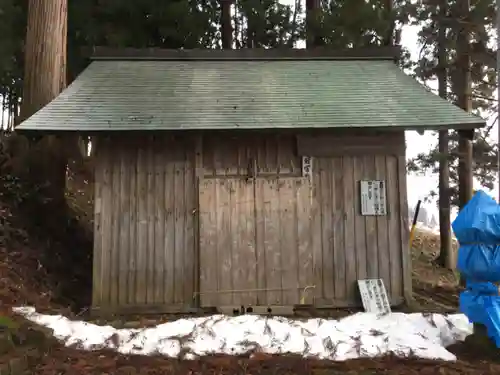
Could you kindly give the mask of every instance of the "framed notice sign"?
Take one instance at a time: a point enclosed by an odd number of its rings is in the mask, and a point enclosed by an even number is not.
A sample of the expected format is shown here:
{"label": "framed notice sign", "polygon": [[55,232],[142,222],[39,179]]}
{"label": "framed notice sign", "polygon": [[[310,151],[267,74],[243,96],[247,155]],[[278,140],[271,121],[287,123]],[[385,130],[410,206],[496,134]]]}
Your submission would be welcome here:
{"label": "framed notice sign", "polygon": [[364,180],[360,182],[360,198],[361,214],[365,216],[382,216],[387,214],[386,195],[386,182],[382,180]]}
{"label": "framed notice sign", "polygon": [[306,178],[310,180],[311,180],[312,176],[312,157],[310,156],[302,156],[302,177]]}
{"label": "framed notice sign", "polygon": [[358,280],[358,286],[365,311],[378,314],[386,314],[391,313],[391,310],[386,291],[385,286],[382,279],[364,279],[362,280]]}

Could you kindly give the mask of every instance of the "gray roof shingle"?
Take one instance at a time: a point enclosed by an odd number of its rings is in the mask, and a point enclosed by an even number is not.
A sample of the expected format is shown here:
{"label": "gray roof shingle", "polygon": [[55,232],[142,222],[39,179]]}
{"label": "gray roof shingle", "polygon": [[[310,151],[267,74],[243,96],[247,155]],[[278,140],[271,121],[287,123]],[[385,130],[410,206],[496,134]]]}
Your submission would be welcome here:
{"label": "gray roof shingle", "polygon": [[430,92],[412,78],[403,73],[394,62],[381,60],[230,60],[224,61],[128,60],[98,60],[92,62],[76,80],[54,100],[16,128],[20,130],[75,131],[175,130],[184,129],[254,129],[277,128],[384,128],[423,129],[481,127],[485,120],[466,112]]}

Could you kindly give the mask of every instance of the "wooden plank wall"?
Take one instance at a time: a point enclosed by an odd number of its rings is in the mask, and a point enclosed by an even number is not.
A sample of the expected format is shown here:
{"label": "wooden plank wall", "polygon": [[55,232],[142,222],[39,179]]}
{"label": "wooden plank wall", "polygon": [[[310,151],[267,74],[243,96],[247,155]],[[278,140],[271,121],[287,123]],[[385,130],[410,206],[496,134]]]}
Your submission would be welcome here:
{"label": "wooden plank wall", "polygon": [[93,300],[93,308],[110,309],[119,306],[121,310],[137,311],[140,306],[184,305],[192,301],[195,288],[194,271],[195,266],[194,217],[196,206],[192,148],[189,139],[162,136],[157,138],[151,137],[134,137],[109,140],[99,138],[96,151],[95,226]]}
{"label": "wooden plank wall", "polygon": [[255,164],[257,176],[262,177],[274,177],[278,176],[301,177],[301,160],[296,151],[296,137],[292,134],[277,135],[273,134],[254,134],[236,135],[221,132],[221,134],[203,137],[203,165],[205,178],[216,177],[234,177],[247,176],[251,167]]}
{"label": "wooden plank wall", "polygon": [[[400,184],[398,178],[399,157],[392,155],[378,155],[374,156],[349,156],[315,159],[316,164],[314,176],[315,198],[318,203],[316,214],[313,218],[312,226],[316,232],[312,247],[316,282],[320,287],[316,289],[317,303],[323,305],[348,306],[357,300],[357,289],[356,280],[367,278],[382,278],[387,289],[391,302],[395,304],[401,303],[404,295],[403,286],[403,272],[404,268],[403,250],[407,249],[405,232],[401,227],[401,218],[406,212],[400,201]],[[387,216],[364,216],[360,215],[359,182],[363,179],[381,179],[387,181]]]}
{"label": "wooden plank wall", "polygon": [[[332,132],[318,136],[299,136],[297,144],[298,154],[313,156],[313,176],[314,198],[317,205],[311,226],[314,231],[312,249],[315,275],[314,279],[318,286],[315,290],[316,304],[326,306],[350,306],[358,303],[356,280],[366,278],[383,278],[391,304],[398,304],[411,295],[411,269],[408,246],[408,214],[406,190],[406,165],[404,132],[377,133],[370,135],[366,133],[360,134]],[[366,179],[379,179],[386,180],[387,197],[387,216],[361,216],[359,193],[359,181]]]}
{"label": "wooden plank wall", "polygon": [[[202,306],[282,306],[299,304],[303,289],[312,284],[312,254],[310,250],[311,194],[311,187],[306,178],[294,177],[245,179],[224,177],[205,179],[200,183],[200,251],[200,282]],[[211,293],[218,290],[224,293]],[[307,302],[311,303],[312,299],[308,297]]]}
{"label": "wooden plank wall", "polygon": [[[258,304],[294,303],[298,298],[284,297],[290,293],[284,289],[304,284],[316,286],[314,293],[315,303],[324,306],[350,306],[358,304],[356,280],[369,277],[383,277],[392,304],[402,303],[405,287],[410,288],[407,252],[407,219],[404,144],[404,135],[400,133],[389,133],[376,136],[326,135],[315,137],[290,136],[256,136],[252,137],[222,136],[204,139],[203,165],[205,178],[230,179],[248,175],[252,159],[256,157],[256,174],[255,211],[272,206],[271,210],[259,219],[258,214],[252,226],[256,241],[254,245],[258,254],[265,258],[268,253],[281,259],[287,257],[286,266],[298,270],[292,278],[285,272],[272,272],[272,268],[249,264],[256,279],[248,282],[246,288],[273,288],[282,284],[283,291],[260,293]],[[284,184],[301,175],[300,155],[314,156],[312,192],[312,205],[300,216],[292,209],[281,209],[287,199],[293,200],[296,208],[302,196],[290,190],[288,195],[272,186],[278,181]],[[366,218],[360,214],[359,195],[359,182],[363,179],[383,179],[387,181],[388,216]],[[200,211],[212,214],[212,219],[226,217],[228,222],[241,222],[233,203],[228,204],[234,211],[228,211],[226,206],[219,212],[214,200],[206,202],[205,197],[221,197],[214,184],[206,188]],[[212,227],[209,252],[217,255],[217,245],[226,241],[226,232],[214,229],[218,226],[207,219],[207,225]],[[295,266],[304,261],[298,259],[298,246],[312,257],[312,277],[307,266],[302,270]],[[262,241],[262,223],[271,223],[279,231],[276,236]],[[219,300],[213,296],[204,298],[208,304],[238,303],[243,302],[233,295]],[[212,279],[201,282],[209,288],[229,289],[230,284]],[[237,279],[240,271],[235,268],[230,279]],[[277,275],[281,283],[267,282]],[[233,197],[235,203],[239,199],[251,199],[249,193],[243,198]],[[282,248],[288,248],[287,253],[282,255]],[[297,230],[302,227],[299,237]]]}
{"label": "wooden plank wall", "polygon": [[[271,135],[259,133],[239,135],[224,133],[209,136],[177,137],[170,136],[99,139],[97,144],[95,178],[94,308],[138,312],[141,306],[148,306],[148,310],[168,311],[191,304],[204,276],[198,267],[199,251],[199,199],[204,199],[205,192],[199,196],[197,176],[202,184],[207,180],[239,179],[255,172],[255,227],[254,246],[258,259],[278,258],[287,261],[276,271],[264,267],[256,268],[256,280],[248,285],[265,288],[283,285],[283,290],[257,294],[260,304],[295,303],[299,297],[284,289],[305,284],[316,284],[313,294],[316,305],[333,307],[358,305],[355,283],[358,278],[383,277],[392,303],[399,303],[411,285],[407,245],[408,227],[403,132],[365,138],[361,143],[372,147],[347,147],[358,142],[350,136],[303,137],[292,134]],[[358,180],[379,178],[387,180],[388,215],[381,217],[364,217],[360,215]],[[272,185],[301,180],[301,155],[313,156],[313,179],[306,195],[291,189],[283,195]],[[217,218],[228,216],[227,222],[243,222],[244,215],[234,218],[228,210]],[[233,295],[217,303],[235,303]],[[216,197],[220,202],[231,198],[220,193]],[[273,230],[280,241],[269,242]],[[297,258],[284,253],[289,246]],[[223,270],[214,265],[207,273]],[[294,274],[285,268],[298,270]],[[253,271],[232,270],[237,273]],[[208,208],[211,203],[201,203]]]}

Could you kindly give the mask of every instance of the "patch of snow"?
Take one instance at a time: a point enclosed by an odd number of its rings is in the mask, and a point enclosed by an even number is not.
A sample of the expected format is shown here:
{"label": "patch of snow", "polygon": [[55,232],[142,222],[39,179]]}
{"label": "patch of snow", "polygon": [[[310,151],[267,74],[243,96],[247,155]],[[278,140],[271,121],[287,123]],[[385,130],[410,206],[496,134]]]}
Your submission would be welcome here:
{"label": "patch of snow", "polygon": [[13,311],[35,323],[52,329],[55,337],[66,345],[84,350],[111,349],[123,354],[158,355],[175,358],[194,359],[200,356],[215,354],[239,355],[260,352],[271,354],[297,354],[308,357],[341,361],[363,357],[374,357],[392,354],[404,357],[413,356],[430,359],[457,360],[445,347],[459,341],[463,341],[473,330],[465,315],[415,314],[394,313],[380,316],[369,313],[358,313],[339,320],[316,319],[294,320],[281,317],[265,317],[254,315],[245,315],[234,317],[215,315],[208,317],[181,319],[145,329],[116,329],[110,326],[100,326],[81,321],[72,321],[61,315],[45,315],[37,313],[33,307],[16,307]]}

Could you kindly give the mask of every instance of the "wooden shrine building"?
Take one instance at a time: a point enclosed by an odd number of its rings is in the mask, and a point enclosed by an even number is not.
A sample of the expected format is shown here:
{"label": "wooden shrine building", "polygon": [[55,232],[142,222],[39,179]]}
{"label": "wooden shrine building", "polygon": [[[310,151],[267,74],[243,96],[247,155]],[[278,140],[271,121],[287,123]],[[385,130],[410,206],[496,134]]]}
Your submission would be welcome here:
{"label": "wooden shrine building", "polygon": [[95,218],[93,288],[93,307],[96,313],[161,313],[195,311],[201,308],[230,312],[243,306],[256,312],[287,313],[301,303],[318,308],[334,308],[360,305],[356,280],[368,278],[383,278],[391,305],[396,305],[411,297],[411,270],[408,236],[409,231],[406,181],[405,130],[470,129],[483,126],[485,122],[438,97],[401,71],[395,60],[397,50],[385,49],[339,51],[317,50],[112,50],[97,48],[90,64],[60,96],[17,127],[17,131],[55,133],[76,132],[93,136],[92,145],[95,149]]}

